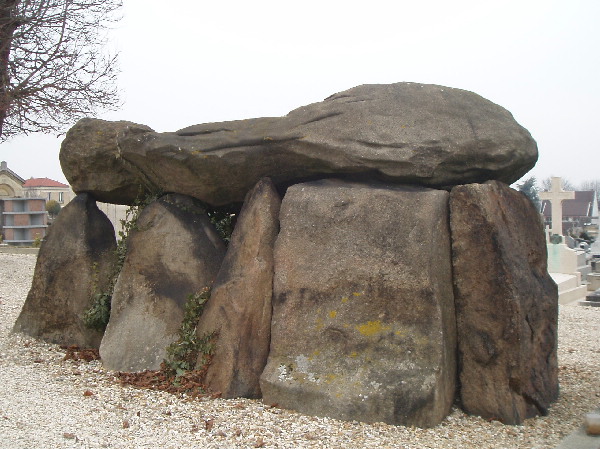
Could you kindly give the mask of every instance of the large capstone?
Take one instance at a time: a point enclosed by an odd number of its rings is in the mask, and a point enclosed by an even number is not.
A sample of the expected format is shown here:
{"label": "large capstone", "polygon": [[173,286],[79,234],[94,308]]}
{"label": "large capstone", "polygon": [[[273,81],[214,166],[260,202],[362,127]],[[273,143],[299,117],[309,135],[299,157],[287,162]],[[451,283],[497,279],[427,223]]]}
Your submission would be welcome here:
{"label": "large capstone", "polygon": [[456,367],[456,334],[452,284],[447,192],[433,189],[359,184],[338,181],[319,181],[296,185],[288,189],[283,201],[280,216],[281,231],[276,241],[274,291],[271,349],[266,367],[260,379],[264,402],[310,414],[349,420],[423,426],[435,426],[446,416],[454,399]]}
{"label": "large capstone", "polygon": [[286,186],[309,179],[332,177],[443,187],[495,179],[511,184],[533,167],[537,159],[537,145],[526,129],[520,126],[507,110],[471,92],[439,86],[414,83],[399,83],[387,85],[362,85],[334,95],[321,102],[298,108],[285,116],[196,125],[175,132],[157,133],[144,126],[131,123],[83,119],[68,132],[61,149],[60,158],[64,173],[76,192],[91,192],[99,200],[130,205],[141,192],[159,190],[190,195],[214,206],[241,203],[249,190],[263,177],[270,176],[277,186]]}
{"label": "large capstone", "polygon": [[130,372],[157,369],[167,357],[166,348],[177,339],[188,297],[212,285],[225,254],[225,247],[202,207],[192,198],[170,193],[151,203],[143,209],[129,238],[126,257],[113,294],[111,316],[99,350],[104,365],[110,369]]}
{"label": "large capstone", "polygon": [[540,216],[532,202],[522,194],[499,182],[455,186],[450,197],[453,263],[459,348],[460,394],[464,411],[490,419],[497,419],[508,424],[520,424],[525,418],[547,414],[549,406],[558,396],[557,333],[558,305],[557,286],[548,274],[546,246]]}
{"label": "large capstone", "polygon": [[99,348],[102,332],[86,326],[83,317],[93,304],[95,295],[110,294],[112,272],[114,265],[116,244],[114,228],[108,218],[98,208],[94,199],[86,194],[80,194],[63,208],[51,227],[40,249],[33,278],[33,283],[22,310],[13,328],[14,332],[22,332],[54,343],[66,345],[75,345],[85,348]]}
{"label": "large capstone", "polygon": [[261,397],[259,378],[266,364],[270,344],[273,276],[273,247],[279,228],[279,213],[281,200],[269,178],[260,181],[249,193],[239,216],[224,260],[214,285],[210,299],[197,326],[198,337],[216,333],[214,354],[206,374],[206,384],[212,391],[220,392],[223,398],[246,397],[256,398]]}

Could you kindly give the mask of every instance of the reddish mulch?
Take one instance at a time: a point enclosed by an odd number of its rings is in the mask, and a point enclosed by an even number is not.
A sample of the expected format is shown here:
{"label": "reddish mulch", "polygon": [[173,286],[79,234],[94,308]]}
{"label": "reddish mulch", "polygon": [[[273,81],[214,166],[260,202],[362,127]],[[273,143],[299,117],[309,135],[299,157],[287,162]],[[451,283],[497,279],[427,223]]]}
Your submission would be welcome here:
{"label": "reddish mulch", "polygon": [[163,363],[160,370],[138,372],[134,373],[119,372],[117,376],[122,385],[129,385],[137,387],[168,392],[174,394],[186,394],[192,397],[217,397],[220,395],[207,393],[208,387],[203,383],[208,365],[204,369],[188,371],[177,378]]}
{"label": "reddish mulch", "polygon": [[88,362],[96,360],[100,360],[100,357],[98,349],[83,349],[74,344],[70,346],[61,346],[61,348],[67,350],[63,359],[64,360],[84,361]]}
{"label": "reddish mulch", "polygon": [[[168,392],[172,394],[186,394],[194,398],[201,397],[210,397],[215,398],[220,396],[220,393],[208,393],[208,387],[203,383],[210,361],[210,357],[202,370],[196,370],[188,371],[184,374],[178,377],[163,363],[160,370],[129,373],[125,372],[118,372],[117,377],[122,385],[129,385],[140,388],[144,388]],[[75,345],[60,347],[66,351],[63,360],[69,360],[89,362],[95,360],[100,360],[99,350],[95,349],[83,349]]]}

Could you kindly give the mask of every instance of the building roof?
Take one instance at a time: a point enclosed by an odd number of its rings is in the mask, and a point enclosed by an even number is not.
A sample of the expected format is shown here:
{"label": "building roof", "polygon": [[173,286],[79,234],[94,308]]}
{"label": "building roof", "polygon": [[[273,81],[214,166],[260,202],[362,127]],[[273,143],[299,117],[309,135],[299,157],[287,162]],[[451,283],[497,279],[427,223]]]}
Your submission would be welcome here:
{"label": "building roof", "polygon": [[60,182],[47,178],[30,178],[24,182],[23,187],[25,188],[30,187],[55,187],[68,188],[69,186]]}
{"label": "building roof", "polygon": [[22,184],[24,183],[24,179],[20,177],[20,176],[10,169],[8,167],[6,162],[1,160],[0,165],[0,173],[4,172],[5,173],[10,176],[14,179],[19,183]]}
{"label": "building roof", "polygon": [[[563,217],[592,217],[594,209],[595,193],[594,191],[575,191],[575,198],[571,199],[563,200],[562,204],[563,212]],[[542,200],[541,212],[545,217],[550,218],[552,214],[552,204],[547,200]]]}

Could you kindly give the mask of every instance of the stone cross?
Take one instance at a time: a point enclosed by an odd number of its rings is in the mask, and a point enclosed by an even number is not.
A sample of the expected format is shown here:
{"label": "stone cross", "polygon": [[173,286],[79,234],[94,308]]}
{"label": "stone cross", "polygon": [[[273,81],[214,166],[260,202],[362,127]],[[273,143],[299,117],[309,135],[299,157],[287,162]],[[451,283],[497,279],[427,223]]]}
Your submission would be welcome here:
{"label": "stone cross", "polygon": [[575,199],[575,192],[562,190],[560,177],[551,177],[551,189],[547,192],[540,192],[539,196],[541,200],[546,200],[550,201],[552,208],[551,227],[552,225],[552,234],[562,235],[562,201],[566,199]]}

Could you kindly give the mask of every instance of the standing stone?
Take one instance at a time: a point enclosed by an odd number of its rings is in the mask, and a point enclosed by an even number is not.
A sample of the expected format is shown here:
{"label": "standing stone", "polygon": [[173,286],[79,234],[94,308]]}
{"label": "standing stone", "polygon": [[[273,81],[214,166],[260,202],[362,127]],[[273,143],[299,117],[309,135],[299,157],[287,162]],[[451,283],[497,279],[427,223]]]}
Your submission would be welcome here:
{"label": "standing stone", "polygon": [[504,184],[495,182],[457,186],[451,191],[450,202],[454,277],[456,299],[461,397],[464,411],[490,419],[497,419],[507,424],[519,424],[526,418],[540,414],[546,415],[549,404],[558,397],[557,343],[558,294],[556,285],[548,275],[546,247],[540,216],[529,199]]}
{"label": "standing stone", "polygon": [[422,188],[356,184],[339,181],[318,181],[291,186],[285,195],[280,215],[281,229],[275,248],[274,297],[271,348],[267,365],[261,377],[263,401],[309,414],[348,420],[422,426],[437,425],[448,413],[455,395],[456,353],[455,321],[452,286],[447,192]]}
{"label": "standing stone", "polygon": [[83,315],[89,308],[96,293],[108,292],[114,262],[116,245],[114,229],[108,218],[97,208],[95,200],[87,194],[80,194],[63,208],[51,227],[40,249],[36,265],[32,286],[19,317],[12,331],[25,333],[54,343],[66,345],[77,345],[83,348],[98,348],[102,337],[102,332],[87,328],[83,321]]}
{"label": "standing stone", "polygon": [[281,201],[270,179],[266,178],[260,181],[248,194],[238,218],[226,255],[214,285],[210,299],[197,327],[197,332],[201,336],[207,333],[217,332],[215,352],[206,375],[206,383],[212,391],[220,391],[223,398],[244,397],[257,398],[261,396],[259,378],[266,364],[270,344],[273,274],[273,247],[279,228],[279,213]]}
{"label": "standing stone", "polygon": [[212,285],[224,257],[225,247],[203,209],[191,198],[171,193],[147,206],[141,213],[129,239],[127,254],[113,294],[111,317],[100,347],[100,354],[104,365],[110,369],[130,372],[157,369],[166,357],[166,349],[176,338],[182,321],[186,301],[188,296]]}

